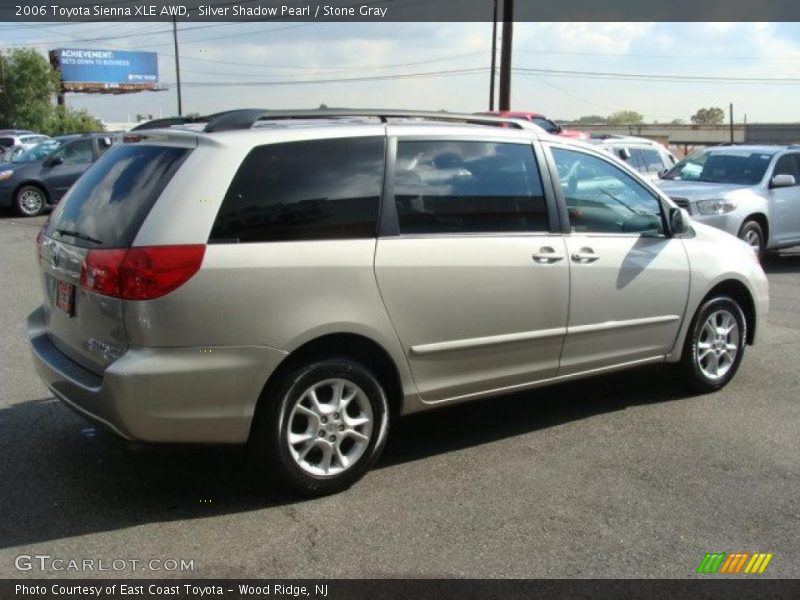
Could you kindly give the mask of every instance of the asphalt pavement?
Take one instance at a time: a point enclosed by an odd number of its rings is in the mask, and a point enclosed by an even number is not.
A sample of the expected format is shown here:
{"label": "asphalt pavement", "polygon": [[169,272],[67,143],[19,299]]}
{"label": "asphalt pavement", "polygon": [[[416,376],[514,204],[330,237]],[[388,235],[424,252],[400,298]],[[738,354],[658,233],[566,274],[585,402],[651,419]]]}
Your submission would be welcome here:
{"label": "asphalt pavement", "polygon": [[[373,471],[346,493],[314,500],[299,500],[257,484],[248,454],[240,448],[155,446],[129,444],[88,424],[54,399],[34,373],[25,336],[25,318],[40,300],[33,239],[44,217],[28,220],[2,213],[0,227],[0,577],[254,577],[277,578],[394,577],[562,578],[567,577],[692,577],[707,551],[775,553],[764,576],[800,578],[800,252],[786,252],[768,263],[772,309],[762,344],[748,348],[737,378],[719,394],[688,396],[665,367],[648,368],[415,415],[394,424],[385,454]],[[69,568],[90,559],[94,572]],[[191,563],[191,570],[180,571],[171,561]]]}

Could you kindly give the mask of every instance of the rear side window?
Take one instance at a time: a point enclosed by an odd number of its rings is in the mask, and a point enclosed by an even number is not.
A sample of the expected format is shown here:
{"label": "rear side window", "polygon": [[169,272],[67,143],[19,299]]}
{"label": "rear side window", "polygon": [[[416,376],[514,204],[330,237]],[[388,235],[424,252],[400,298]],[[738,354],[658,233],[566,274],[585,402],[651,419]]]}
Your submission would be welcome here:
{"label": "rear side window", "polygon": [[15,144],[14,138],[4,137],[0,137],[0,147],[5,148],[9,148]]}
{"label": "rear side window", "polygon": [[47,140],[48,138],[45,136],[28,136],[20,138],[20,142],[23,144],[37,144]]}
{"label": "rear side window", "polygon": [[539,232],[548,230],[545,202],[541,180],[530,145],[487,142],[437,141],[408,141],[399,143],[394,188],[400,234],[523,232]]}
{"label": "rear side window", "polygon": [[225,197],[210,236],[210,242],[256,242],[358,238],[374,237],[376,233],[384,167],[384,137],[368,137],[294,142],[268,145],[254,148],[242,163]]}
{"label": "rear side window", "polygon": [[657,150],[653,149],[642,149],[641,153],[646,172],[653,173],[657,173],[663,170],[665,167],[663,160]]}
{"label": "rear side window", "polygon": [[189,152],[187,148],[125,144],[116,147],[104,154],[75,184],[66,200],[61,203],[52,215],[46,232],[48,236],[63,239],[69,243],[88,248],[125,248],[130,247],[141,225],[158,197]]}
{"label": "rear side window", "polygon": [[796,154],[786,154],[779,158],[774,169],[773,175],[784,174],[795,176],[796,183],[800,183],[800,167],[797,160],[800,156]]}

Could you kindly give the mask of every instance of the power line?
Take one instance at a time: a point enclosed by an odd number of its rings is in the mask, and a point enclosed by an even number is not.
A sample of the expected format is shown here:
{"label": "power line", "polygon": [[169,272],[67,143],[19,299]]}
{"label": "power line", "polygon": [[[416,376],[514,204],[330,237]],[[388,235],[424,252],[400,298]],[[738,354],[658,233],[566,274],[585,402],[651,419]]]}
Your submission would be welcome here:
{"label": "power line", "polygon": [[321,84],[346,83],[372,81],[381,81],[407,79],[437,77],[468,75],[488,72],[488,67],[458,69],[427,72],[398,74],[379,76],[370,76],[347,78],[332,78],[305,80],[281,80],[237,82],[183,82],[183,86],[200,87],[214,86],[219,87],[252,87]]}
{"label": "power line", "polygon": [[667,55],[645,54],[626,54],[594,52],[568,51],[534,50],[518,49],[515,48],[515,52],[522,53],[554,55],[601,57],[611,57],[619,59],[633,58],[664,59],[715,60],[798,60],[798,56],[730,56],[708,55]]}
{"label": "power line", "polygon": [[541,69],[524,68],[518,67],[516,71],[524,73],[529,73],[559,77],[567,77],[597,79],[608,79],[622,81],[663,81],[693,83],[744,84],[770,84],[791,85],[800,84],[800,78],[770,78],[719,76],[662,75],[639,73],[619,73]]}
{"label": "power line", "polygon": [[[296,75],[286,74],[279,74],[284,77],[304,76],[309,74],[322,73],[326,74],[359,72],[379,69],[383,70],[434,63],[475,56],[479,54],[483,55],[486,51],[477,51],[454,55],[450,55],[418,61],[380,65],[367,65],[347,67],[313,67],[282,65],[260,64],[224,61],[218,61],[207,59],[198,59],[182,55],[181,60],[198,60],[204,62],[227,65],[232,65],[249,68],[256,67],[272,68],[286,70],[306,71],[306,73]],[[263,77],[269,74],[261,73],[237,73],[181,69],[186,72],[209,75],[251,77]]]}

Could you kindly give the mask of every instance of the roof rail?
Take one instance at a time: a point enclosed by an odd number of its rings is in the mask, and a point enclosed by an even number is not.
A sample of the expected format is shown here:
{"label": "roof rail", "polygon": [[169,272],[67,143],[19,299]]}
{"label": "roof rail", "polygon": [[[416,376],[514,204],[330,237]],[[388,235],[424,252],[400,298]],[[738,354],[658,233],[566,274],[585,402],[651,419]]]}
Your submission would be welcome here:
{"label": "roof rail", "polygon": [[[166,128],[197,123],[206,123],[204,130],[212,125],[216,126],[218,124],[227,125],[224,129],[246,128],[252,126],[252,120],[257,116],[265,113],[265,109],[237,109],[212,114],[204,116],[187,117],[181,116],[156,119],[144,122],[132,128],[131,131]],[[249,124],[244,123],[250,118]]]}
{"label": "roof rail", "polygon": [[319,109],[297,110],[277,110],[243,109],[229,111],[204,118],[198,118],[194,122],[207,122],[203,132],[212,132],[250,128],[260,121],[352,117],[375,117],[385,124],[390,119],[425,119],[437,121],[446,121],[499,126],[507,125],[521,129],[538,129],[535,125],[519,119],[493,116],[429,111],[421,111],[366,109]]}

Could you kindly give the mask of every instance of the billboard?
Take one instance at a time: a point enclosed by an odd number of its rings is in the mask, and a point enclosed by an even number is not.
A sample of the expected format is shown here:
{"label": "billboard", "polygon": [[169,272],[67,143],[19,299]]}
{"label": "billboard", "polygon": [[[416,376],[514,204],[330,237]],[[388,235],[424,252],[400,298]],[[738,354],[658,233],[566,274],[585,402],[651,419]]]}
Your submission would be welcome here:
{"label": "billboard", "polygon": [[157,54],[152,52],[119,51],[63,48],[50,51],[51,64],[59,71],[63,90],[70,91],[121,93],[128,91],[154,90],[158,83],[158,65]]}

